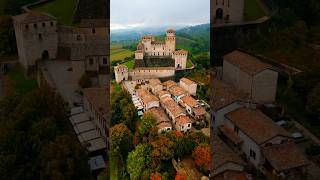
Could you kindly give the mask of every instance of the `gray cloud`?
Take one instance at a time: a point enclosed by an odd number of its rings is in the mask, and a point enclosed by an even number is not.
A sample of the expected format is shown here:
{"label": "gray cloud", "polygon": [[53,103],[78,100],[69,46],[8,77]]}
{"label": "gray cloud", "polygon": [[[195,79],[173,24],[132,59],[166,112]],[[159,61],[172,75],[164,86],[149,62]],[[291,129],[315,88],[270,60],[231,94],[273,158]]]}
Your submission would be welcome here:
{"label": "gray cloud", "polygon": [[111,0],[111,23],[114,27],[129,26],[143,26],[171,25],[194,24],[209,23],[210,15],[210,0]]}

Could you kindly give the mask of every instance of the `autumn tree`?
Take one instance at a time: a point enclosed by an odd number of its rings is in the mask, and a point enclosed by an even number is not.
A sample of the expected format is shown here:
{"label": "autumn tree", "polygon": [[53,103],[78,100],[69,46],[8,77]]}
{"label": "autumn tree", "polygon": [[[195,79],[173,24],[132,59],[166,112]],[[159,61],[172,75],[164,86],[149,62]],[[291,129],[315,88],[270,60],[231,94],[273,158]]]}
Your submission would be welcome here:
{"label": "autumn tree", "polygon": [[139,144],[133,151],[129,152],[127,160],[127,170],[130,175],[130,179],[135,180],[140,179],[141,173],[150,166],[151,159],[150,154],[151,150],[149,146],[145,144]]}
{"label": "autumn tree", "polygon": [[162,178],[161,179],[161,174],[157,172],[153,173],[151,173],[150,178],[150,180],[161,180]]}
{"label": "autumn tree", "polygon": [[170,160],[174,155],[174,142],[172,141],[168,138],[165,136],[161,135],[157,137],[157,138],[150,142],[150,143],[152,147],[152,151],[151,155],[152,157],[155,161],[164,160]]}
{"label": "autumn tree", "polygon": [[150,131],[150,130],[156,126],[156,120],[154,116],[150,113],[144,113],[141,119],[141,120],[138,131],[140,137],[147,135]]}
{"label": "autumn tree", "polygon": [[110,148],[112,152],[112,153],[117,154],[119,153],[123,158],[124,159],[126,158],[129,151],[131,150],[132,146],[132,135],[130,131],[125,124],[121,123],[110,128]]}
{"label": "autumn tree", "polygon": [[209,172],[211,167],[211,149],[209,145],[207,144],[202,144],[198,146],[193,150],[193,151],[192,155],[194,159],[195,163],[198,167],[205,172]]}
{"label": "autumn tree", "polygon": [[187,176],[185,172],[183,171],[178,171],[176,174],[175,178],[173,179],[176,180],[187,180]]}

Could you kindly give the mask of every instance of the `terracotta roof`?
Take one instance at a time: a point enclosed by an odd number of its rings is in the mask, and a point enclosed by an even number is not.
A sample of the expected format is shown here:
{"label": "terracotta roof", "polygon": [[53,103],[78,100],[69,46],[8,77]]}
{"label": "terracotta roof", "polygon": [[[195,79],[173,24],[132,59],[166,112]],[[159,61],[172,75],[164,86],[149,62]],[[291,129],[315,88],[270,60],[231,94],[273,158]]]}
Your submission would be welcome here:
{"label": "terracotta roof", "polygon": [[270,163],[277,171],[281,171],[290,169],[298,167],[305,166],[310,164],[309,160],[305,157],[304,153],[292,142],[291,142],[283,144],[275,145],[274,145],[266,147],[262,150],[265,157]]}
{"label": "terracotta roof", "polygon": [[190,96],[185,96],[181,98],[182,102],[186,104],[191,107],[194,107],[198,105],[198,103],[195,99]]}
{"label": "terracotta roof", "polygon": [[262,62],[257,58],[253,56],[243,52],[236,50],[224,56],[224,61],[227,61],[250,75],[253,75],[267,69],[271,69],[273,67],[269,64],[265,64],[267,63]]}
{"label": "terracotta roof", "polygon": [[172,128],[172,124],[169,122],[162,122],[158,124],[157,127],[159,129],[168,128],[168,127]]}
{"label": "terracotta roof", "polygon": [[167,110],[168,111],[175,117],[176,117],[182,114],[185,114],[184,110],[170,97],[166,97],[168,96],[161,98],[160,101],[165,107]]}
{"label": "terracotta roof", "polygon": [[20,15],[14,16],[13,19],[21,23],[29,24],[30,23],[35,23],[47,21],[53,21],[57,19],[53,16],[49,14],[41,12],[33,11],[29,11],[31,12],[24,13]]}
{"label": "terracotta roof", "polygon": [[241,165],[244,165],[244,163],[240,157],[234,152],[217,136],[213,136],[211,143],[212,147],[212,169],[213,171],[226,164],[230,162]]}
{"label": "terracotta roof", "polygon": [[81,19],[81,21],[79,27],[82,28],[89,28],[98,27],[96,28],[102,27],[106,27],[110,24],[109,23],[107,19]]}
{"label": "terracotta roof", "polygon": [[169,81],[165,81],[163,84],[163,86],[167,87],[168,88],[172,87],[173,86],[177,85],[177,83],[171,80],[167,80]]}
{"label": "terracotta roof", "polygon": [[229,139],[235,144],[237,145],[243,142],[241,138],[231,129],[223,125],[221,125],[220,127],[219,125],[219,130]]}
{"label": "terracotta roof", "polygon": [[180,81],[181,83],[181,81],[188,85],[197,84],[189,79],[185,78],[181,78]]}
{"label": "terracotta roof", "polygon": [[156,123],[157,125],[163,122],[170,122],[170,121],[165,113],[162,108],[152,108],[148,110],[147,109],[146,113],[151,113],[156,119],[157,123]]}
{"label": "terracotta roof", "polygon": [[175,55],[185,55],[189,52],[188,51],[181,49],[182,50],[177,50],[172,53]]}
{"label": "terracotta roof", "polygon": [[192,122],[189,118],[188,116],[183,115],[178,117],[175,119],[175,121],[176,125],[180,126],[184,125],[188,123],[192,123]]}
{"label": "terracotta roof", "polygon": [[291,137],[290,136],[290,134],[281,127],[277,125],[268,117],[258,110],[256,110],[245,108],[237,108],[239,109],[233,111],[226,114],[226,117],[232,122],[243,132],[259,145],[277,136]]}
{"label": "terracotta roof", "polygon": [[101,116],[106,117],[107,112],[108,114],[108,110],[109,104],[107,98],[107,93],[108,91],[104,88],[85,88],[87,89],[83,89],[83,95],[92,105],[98,114],[99,112]]}
{"label": "terracotta roof", "polygon": [[158,94],[159,98],[164,95],[166,94],[170,95],[170,93],[168,91],[162,90],[158,92]]}
{"label": "terracotta roof", "polygon": [[205,115],[206,112],[204,108],[199,106],[200,107],[195,107],[194,106],[193,111],[195,115],[196,116],[200,116]]}
{"label": "terracotta roof", "polygon": [[212,92],[211,103],[214,111],[215,110],[216,111],[236,101],[243,100],[247,100],[247,94],[246,94],[219,80],[212,78],[212,84],[211,82],[212,88]]}
{"label": "terracotta roof", "polygon": [[161,81],[158,79],[148,79],[150,85],[154,86],[159,85],[161,85]]}
{"label": "terracotta roof", "polygon": [[153,101],[159,101],[159,99],[155,96],[151,94],[148,90],[144,89],[140,89],[136,90],[137,94],[144,103],[146,104]]}
{"label": "terracotta roof", "polygon": [[169,90],[170,93],[175,96],[179,96],[187,93],[186,92],[183,88],[182,88],[179,86],[172,86]]}

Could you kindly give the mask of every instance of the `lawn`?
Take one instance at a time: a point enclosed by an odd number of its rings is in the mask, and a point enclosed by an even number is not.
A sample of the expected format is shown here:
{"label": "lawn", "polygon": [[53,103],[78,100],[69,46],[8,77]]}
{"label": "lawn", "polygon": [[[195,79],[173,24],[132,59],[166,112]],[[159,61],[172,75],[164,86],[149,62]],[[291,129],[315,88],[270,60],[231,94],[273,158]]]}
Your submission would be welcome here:
{"label": "lawn", "polygon": [[129,70],[133,69],[135,64],[135,60],[131,60],[129,61],[128,61],[124,63],[123,64],[127,66]]}
{"label": "lawn", "polygon": [[246,0],[244,4],[244,19],[247,21],[251,21],[256,20],[266,15],[264,11],[261,7],[258,2],[258,0]]}
{"label": "lawn", "polygon": [[53,1],[33,7],[32,10],[50,13],[51,14],[58,18],[59,23],[61,23],[65,25],[72,25],[73,23],[73,17],[74,11],[76,8],[76,6],[77,0],[55,0]]}
{"label": "lawn", "polygon": [[124,60],[126,57],[130,57],[135,53],[127,49],[111,49],[110,58],[111,56],[111,61],[120,60]]}
{"label": "lawn", "polygon": [[11,69],[6,76],[7,77],[6,79],[10,82],[6,82],[9,84],[8,90],[9,88],[9,92],[20,94],[24,94],[36,88],[37,87],[37,83],[36,80],[34,80],[26,79],[25,77],[22,69],[17,67],[15,67]]}

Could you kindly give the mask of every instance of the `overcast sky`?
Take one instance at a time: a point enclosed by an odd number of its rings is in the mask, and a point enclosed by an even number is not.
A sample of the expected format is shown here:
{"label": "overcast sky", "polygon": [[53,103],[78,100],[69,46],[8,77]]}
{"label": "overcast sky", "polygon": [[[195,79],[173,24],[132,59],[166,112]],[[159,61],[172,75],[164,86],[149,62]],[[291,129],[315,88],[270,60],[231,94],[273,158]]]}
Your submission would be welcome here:
{"label": "overcast sky", "polygon": [[210,23],[210,0],[110,0],[111,6],[111,29],[123,29],[133,27],[153,26],[166,25],[193,25],[206,23]]}

